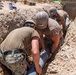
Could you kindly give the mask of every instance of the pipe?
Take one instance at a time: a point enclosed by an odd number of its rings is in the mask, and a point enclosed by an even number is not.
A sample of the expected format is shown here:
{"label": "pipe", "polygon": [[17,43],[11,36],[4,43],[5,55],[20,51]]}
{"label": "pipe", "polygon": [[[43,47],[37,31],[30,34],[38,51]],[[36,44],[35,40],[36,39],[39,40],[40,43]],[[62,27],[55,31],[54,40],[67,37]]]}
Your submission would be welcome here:
{"label": "pipe", "polygon": [[[50,50],[49,49],[45,49],[47,50],[40,53],[40,60],[39,64],[42,69],[43,67],[43,66],[46,62],[48,59],[48,55],[50,54]],[[35,70],[35,65],[32,65],[30,69],[29,70],[26,75],[37,75],[36,68]]]}

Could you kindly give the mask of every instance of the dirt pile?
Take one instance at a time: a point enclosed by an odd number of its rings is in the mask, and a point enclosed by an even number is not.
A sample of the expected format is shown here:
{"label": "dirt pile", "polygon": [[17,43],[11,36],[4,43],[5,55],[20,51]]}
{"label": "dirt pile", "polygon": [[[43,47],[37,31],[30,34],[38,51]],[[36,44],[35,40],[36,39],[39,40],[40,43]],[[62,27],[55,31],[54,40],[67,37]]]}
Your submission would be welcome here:
{"label": "dirt pile", "polygon": [[[16,2],[25,2],[23,1],[28,2],[37,2],[41,3],[45,2],[48,3],[52,1],[53,0],[12,0],[11,1]],[[9,1],[11,0],[4,0],[5,1]]]}

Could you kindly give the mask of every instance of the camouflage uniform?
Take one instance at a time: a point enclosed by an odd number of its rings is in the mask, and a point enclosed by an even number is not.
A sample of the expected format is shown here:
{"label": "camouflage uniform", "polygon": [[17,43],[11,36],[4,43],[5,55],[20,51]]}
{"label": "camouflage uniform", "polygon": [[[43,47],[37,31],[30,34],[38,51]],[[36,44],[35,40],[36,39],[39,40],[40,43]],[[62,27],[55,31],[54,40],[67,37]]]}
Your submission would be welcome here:
{"label": "camouflage uniform", "polygon": [[29,55],[31,54],[31,42],[33,37],[38,37],[39,39],[39,33],[38,35],[37,31],[32,28],[28,27],[21,27],[23,28],[19,28],[12,31],[6,38],[2,43],[1,45],[0,54],[0,60],[2,64],[3,64],[12,71],[13,75],[25,75],[27,71],[27,64],[28,66],[26,59],[26,54]]}
{"label": "camouflage uniform", "polygon": [[66,26],[65,29],[67,29],[70,23],[69,16],[70,15],[66,14],[68,13],[62,10],[56,10],[57,14],[53,16],[54,15],[50,15],[50,17],[54,19],[61,25],[62,25],[62,19],[63,21],[64,22]]}
{"label": "camouflage uniform", "polygon": [[43,33],[41,34],[44,34],[44,40],[45,46],[47,49],[50,45],[51,47],[49,48],[51,48],[53,43],[51,39],[51,37],[53,37],[57,35],[61,35],[61,39],[63,34],[63,33],[59,24],[54,20],[50,18],[49,17],[48,26],[48,27],[44,29],[40,30],[41,29],[36,29],[39,30]]}
{"label": "camouflage uniform", "polygon": [[61,18],[64,18],[65,20],[65,24],[66,26],[67,18],[69,19],[69,16],[65,11],[61,10],[57,10],[57,12],[59,16],[57,16],[57,20],[61,21]]}

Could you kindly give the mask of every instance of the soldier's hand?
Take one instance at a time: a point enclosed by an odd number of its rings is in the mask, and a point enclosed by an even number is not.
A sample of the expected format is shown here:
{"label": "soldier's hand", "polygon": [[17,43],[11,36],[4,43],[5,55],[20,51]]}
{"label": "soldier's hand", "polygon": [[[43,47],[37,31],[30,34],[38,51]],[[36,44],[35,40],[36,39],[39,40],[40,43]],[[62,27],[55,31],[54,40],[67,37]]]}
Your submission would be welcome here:
{"label": "soldier's hand", "polygon": [[48,59],[50,59],[52,55],[50,52],[50,56],[49,54]]}
{"label": "soldier's hand", "polygon": [[36,70],[39,75],[41,75],[42,71],[42,68],[40,67],[39,66]]}

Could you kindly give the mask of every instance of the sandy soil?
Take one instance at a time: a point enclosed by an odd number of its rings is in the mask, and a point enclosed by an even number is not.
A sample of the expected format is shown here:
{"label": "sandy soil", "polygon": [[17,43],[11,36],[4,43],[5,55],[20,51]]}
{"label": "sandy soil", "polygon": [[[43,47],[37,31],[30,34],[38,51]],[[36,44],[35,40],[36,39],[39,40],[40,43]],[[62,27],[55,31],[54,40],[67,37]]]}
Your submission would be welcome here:
{"label": "sandy soil", "polygon": [[[53,58],[49,60],[48,61],[45,65],[43,71],[43,75],[76,75],[76,19],[75,21],[71,23],[67,31],[66,37],[65,38],[64,43],[60,48]],[[50,7],[51,6],[53,5],[59,7],[57,8],[61,8],[60,4],[56,3],[47,4],[45,3],[46,4],[41,4],[37,3],[36,6],[32,6],[26,5],[23,4],[18,2],[18,3],[15,4],[14,2],[13,5],[17,7],[18,11],[17,12],[14,10],[9,10],[9,5],[8,7],[9,2],[5,1],[7,2],[2,2],[4,7],[3,7],[1,11],[0,9],[0,43],[1,43],[9,32],[14,29],[22,26],[23,23],[28,19],[32,19],[33,16],[34,18],[34,16],[38,11],[45,10],[47,11]],[[5,67],[4,69],[4,66],[0,65],[0,75],[8,75],[9,72],[8,71]],[[11,75],[10,73],[9,75]]]}

